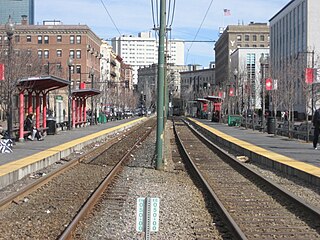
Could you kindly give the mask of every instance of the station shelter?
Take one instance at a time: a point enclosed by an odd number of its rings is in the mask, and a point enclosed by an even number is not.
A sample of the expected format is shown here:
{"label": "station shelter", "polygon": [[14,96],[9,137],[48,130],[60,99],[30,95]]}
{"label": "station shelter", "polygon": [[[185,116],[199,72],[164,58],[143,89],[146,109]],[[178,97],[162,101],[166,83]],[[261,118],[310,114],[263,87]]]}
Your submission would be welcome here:
{"label": "station shelter", "polygon": [[[49,92],[55,90],[66,87],[70,84],[70,81],[66,80],[53,76],[48,75],[48,76],[33,77],[23,78],[18,80],[17,86],[19,93],[19,104],[18,108],[19,116],[19,125],[18,127],[19,141],[24,141],[24,131],[25,109],[25,94],[27,99],[27,113],[29,114],[34,113],[33,109],[35,108],[35,113],[36,117],[35,126],[38,129],[46,129],[47,111],[47,96]],[[33,99],[35,96],[35,105],[34,107]],[[40,115],[42,113],[42,122],[40,116]],[[42,106],[42,112],[41,110],[41,104]],[[42,104],[40,103],[42,99]]]}
{"label": "station shelter", "polygon": [[[74,128],[78,126],[85,126],[87,122],[87,105],[86,100],[90,97],[101,94],[100,93],[100,91],[96,89],[90,88],[92,89],[86,89],[86,85],[83,83],[80,84],[80,89],[78,89],[72,90],[72,127]],[[91,117],[93,117],[94,113],[93,109],[91,109],[92,113]]]}
{"label": "station shelter", "polygon": [[210,108],[212,113],[211,120],[215,122],[219,122],[221,118],[221,112],[222,114],[221,108],[223,100],[222,97],[216,96],[208,96],[204,98],[210,101]]}
{"label": "station shelter", "polygon": [[203,119],[208,118],[208,102],[210,101],[204,98],[198,98],[194,100],[197,102],[197,112],[196,117],[201,118]]}

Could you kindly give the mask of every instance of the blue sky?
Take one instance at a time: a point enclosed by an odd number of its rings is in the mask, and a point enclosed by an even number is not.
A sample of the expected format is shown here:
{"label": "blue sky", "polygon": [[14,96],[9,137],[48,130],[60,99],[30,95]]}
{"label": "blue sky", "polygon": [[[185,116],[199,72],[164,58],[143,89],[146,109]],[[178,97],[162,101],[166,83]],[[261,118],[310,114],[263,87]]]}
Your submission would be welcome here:
{"label": "blue sky", "polygon": [[[152,31],[153,23],[152,9],[151,4],[152,0],[45,0],[35,0],[35,23],[41,24],[45,20],[60,20],[65,24],[87,24],[100,38],[107,39],[121,35],[118,33],[136,35],[140,32],[147,31]],[[246,24],[250,22],[266,22],[287,4],[291,0],[227,0],[223,1],[215,0],[176,0],[173,22],[172,25],[171,38],[193,41],[195,39],[199,41],[214,41],[218,39],[218,32],[219,28],[227,25]],[[187,64],[199,64],[207,68],[210,61],[214,61],[214,42],[186,42],[185,60]],[[232,16],[224,16],[223,9],[229,9]],[[111,20],[101,1],[103,2],[112,18]],[[167,0],[167,6],[171,2],[172,7],[174,0]],[[153,2],[161,2],[158,0],[153,0]]]}

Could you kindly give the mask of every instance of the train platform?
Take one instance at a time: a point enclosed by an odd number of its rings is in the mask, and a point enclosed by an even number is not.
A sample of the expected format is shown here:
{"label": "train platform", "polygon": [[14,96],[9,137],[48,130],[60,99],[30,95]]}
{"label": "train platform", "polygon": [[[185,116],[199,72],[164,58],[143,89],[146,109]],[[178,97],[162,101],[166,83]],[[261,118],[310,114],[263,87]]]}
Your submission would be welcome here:
{"label": "train platform", "polygon": [[232,150],[236,152],[240,155],[249,157],[249,159],[260,162],[270,167],[284,172],[290,175],[293,175],[320,186],[320,146],[317,150],[313,148],[312,142],[308,142],[296,139],[290,139],[287,137],[264,133],[257,130],[245,129],[244,127],[230,126],[221,123],[211,122],[211,120],[190,118],[188,119],[197,125],[204,128],[208,131],[213,134],[215,140]]}
{"label": "train platform", "polygon": [[147,118],[139,118],[135,117],[116,121],[112,121],[102,124],[73,129],[69,131],[60,131],[54,135],[48,135],[41,141],[33,140],[35,141],[16,142],[13,148],[13,153],[0,153],[0,189],[18,180],[31,173],[39,170],[67,156],[74,151],[80,151],[85,146],[89,144],[106,138],[110,135],[130,127],[146,119]]}

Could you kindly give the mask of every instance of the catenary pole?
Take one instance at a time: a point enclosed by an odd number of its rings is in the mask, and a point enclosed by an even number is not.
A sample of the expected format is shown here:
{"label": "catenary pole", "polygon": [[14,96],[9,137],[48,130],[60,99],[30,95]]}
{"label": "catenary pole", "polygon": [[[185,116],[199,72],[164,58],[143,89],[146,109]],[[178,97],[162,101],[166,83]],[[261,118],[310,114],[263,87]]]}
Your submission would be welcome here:
{"label": "catenary pole", "polygon": [[166,8],[166,0],[160,0],[160,20],[159,39],[158,62],[158,85],[157,108],[157,119],[156,154],[157,155],[156,162],[156,166],[157,170],[163,170],[163,152],[164,130],[164,118],[163,120],[164,114],[164,76],[165,78],[164,69],[164,38],[165,40],[166,16],[165,10]]}

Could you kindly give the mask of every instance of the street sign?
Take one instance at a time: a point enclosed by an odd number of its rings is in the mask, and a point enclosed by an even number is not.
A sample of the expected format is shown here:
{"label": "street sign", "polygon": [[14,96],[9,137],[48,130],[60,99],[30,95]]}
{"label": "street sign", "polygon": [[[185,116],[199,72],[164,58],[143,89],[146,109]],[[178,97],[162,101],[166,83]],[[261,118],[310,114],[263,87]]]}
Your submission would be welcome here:
{"label": "street sign", "polygon": [[158,198],[152,198],[148,197],[146,198],[137,198],[136,213],[136,231],[139,232],[145,232],[146,239],[150,239],[150,232],[155,232],[159,231],[159,213],[160,199]]}
{"label": "street sign", "polygon": [[159,211],[160,199],[158,198],[151,198],[151,208],[150,215],[151,213],[150,220],[150,231],[155,232],[159,231]]}
{"label": "street sign", "polygon": [[144,230],[144,218],[145,212],[144,214],[145,204],[145,198],[139,198],[138,197],[137,202],[136,213],[137,211],[136,218],[136,231],[139,232],[143,232]]}

